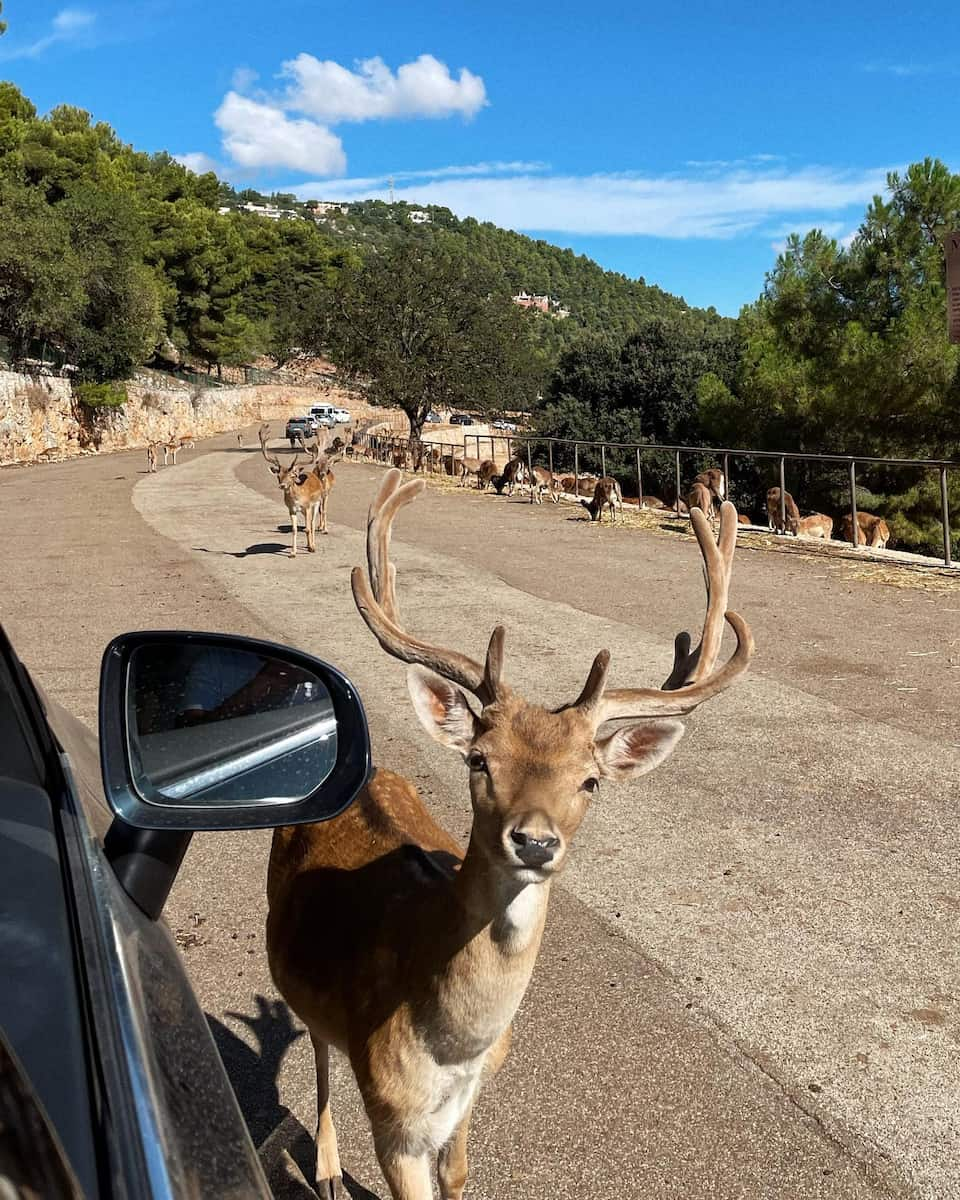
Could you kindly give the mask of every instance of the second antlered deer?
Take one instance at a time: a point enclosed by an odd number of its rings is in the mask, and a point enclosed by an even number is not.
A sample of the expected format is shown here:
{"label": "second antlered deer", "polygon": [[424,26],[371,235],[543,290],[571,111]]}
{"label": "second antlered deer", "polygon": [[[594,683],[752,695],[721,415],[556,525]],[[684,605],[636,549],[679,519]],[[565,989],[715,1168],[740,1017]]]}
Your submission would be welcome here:
{"label": "second antlered deer", "polygon": [[[339,1195],[341,1165],[329,1101],[328,1047],[332,1044],[349,1056],[373,1131],[375,1151],[394,1200],[430,1200],[435,1155],[441,1200],[461,1200],[467,1175],[467,1137],[471,1112],[483,1081],[496,1073],[508,1051],[512,1020],[527,989],[539,950],[553,877],[567,857],[572,840],[603,780],[624,781],[650,772],[669,756],[684,731],[680,718],[742,677],[754,648],[747,622],[726,607],[738,523],[733,505],[724,504],[717,543],[700,512],[692,520],[705,566],[707,606],[701,641],[694,651],[686,633],[675,640],[674,667],[662,688],[606,689],[609,651],[598,653],[579,697],[552,710],[529,702],[507,685],[503,670],[504,628],[495,628],[483,662],[408,634],[401,618],[389,550],[391,527],[397,513],[424,489],[422,479],[403,484],[396,470],[388,472],[367,516],[367,572],[355,567],[351,583],[359,612],[384,651],[407,664],[412,705],[427,734],[461,756],[468,769],[473,818],[467,852],[435,822],[412,784],[389,771],[377,770],[351,807],[331,821],[275,830],[268,879],[267,950],[275,984],[309,1031],[316,1059],[318,1096],[316,1187],[326,1200]],[[718,663],[725,619],[736,636],[737,648],[725,664]]]}
{"label": "second antlered deer", "polygon": [[326,500],[335,480],[328,461],[321,451],[319,443],[315,445],[311,462],[301,463],[298,455],[285,467],[275,455],[267,454],[265,429],[261,428],[260,434],[261,452],[271,471],[275,474],[291,519],[292,535],[291,557],[297,556],[299,516],[303,514],[308,552],[316,551],[315,535],[318,528],[321,533],[326,533]]}

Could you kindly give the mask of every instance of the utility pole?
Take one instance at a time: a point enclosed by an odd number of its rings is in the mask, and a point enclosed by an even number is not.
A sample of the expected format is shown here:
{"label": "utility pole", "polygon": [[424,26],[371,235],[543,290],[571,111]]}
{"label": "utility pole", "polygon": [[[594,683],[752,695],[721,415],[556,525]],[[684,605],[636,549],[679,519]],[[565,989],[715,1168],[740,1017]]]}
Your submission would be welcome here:
{"label": "utility pole", "polygon": [[389,200],[391,207],[394,203],[394,177],[391,175],[389,178]]}

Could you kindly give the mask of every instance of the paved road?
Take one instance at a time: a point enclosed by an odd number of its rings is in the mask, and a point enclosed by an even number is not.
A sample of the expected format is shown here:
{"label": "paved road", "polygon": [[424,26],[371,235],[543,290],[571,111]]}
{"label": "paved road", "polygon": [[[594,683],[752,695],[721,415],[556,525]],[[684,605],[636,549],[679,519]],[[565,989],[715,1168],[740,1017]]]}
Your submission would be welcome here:
{"label": "paved road", "polygon": [[[864,585],[817,559],[739,552],[733,600],[754,626],[760,649],[751,679],[695,716],[674,759],[637,785],[607,789],[589,815],[553,903],[544,952],[520,1016],[514,1053],[478,1108],[472,1141],[473,1197],[749,1197],[960,1196],[957,981],[960,910],[953,789],[960,761],[952,717],[958,701],[956,613],[960,598]],[[360,560],[362,515],[379,478],[377,468],[344,464],[331,503],[331,533],[317,555],[286,559],[286,517],[261,461],[219,439],[155,477],[142,474],[141,455],[127,454],[0,474],[1,615],[34,672],[92,724],[98,659],[105,640],[125,627],[214,628],[273,637],[321,654],[350,672],[368,705],[376,761],[410,774],[451,831],[462,837],[469,821],[463,766],[419,735],[405,693],[402,668],[380,652],[349,602],[348,569]],[[596,648],[610,646],[617,683],[659,682],[670,662],[672,634],[703,612],[697,553],[685,536],[592,528],[563,508],[430,492],[401,518],[394,543],[409,626],[479,653],[494,622],[508,625],[508,677],[535,697],[557,702],[576,694]],[[300,1156],[314,1114],[309,1050],[269,985],[262,940],[266,835],[209,835],[195,839],[168,911],[247,1116],[283,1194],[304,1194],[286,1150]],[[349,1073],[338,1063],[333,1094],[345,1165],[354,1178],[383,1196]]]}

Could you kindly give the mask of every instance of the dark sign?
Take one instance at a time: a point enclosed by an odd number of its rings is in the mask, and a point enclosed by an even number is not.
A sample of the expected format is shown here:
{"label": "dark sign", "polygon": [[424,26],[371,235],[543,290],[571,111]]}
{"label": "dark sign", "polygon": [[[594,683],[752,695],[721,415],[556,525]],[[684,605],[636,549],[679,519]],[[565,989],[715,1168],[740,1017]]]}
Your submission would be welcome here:
{"label": "dark sign", "polygon": [[945,243],[948,337],[952,343],[960,343],[960,231],[946,235]]}

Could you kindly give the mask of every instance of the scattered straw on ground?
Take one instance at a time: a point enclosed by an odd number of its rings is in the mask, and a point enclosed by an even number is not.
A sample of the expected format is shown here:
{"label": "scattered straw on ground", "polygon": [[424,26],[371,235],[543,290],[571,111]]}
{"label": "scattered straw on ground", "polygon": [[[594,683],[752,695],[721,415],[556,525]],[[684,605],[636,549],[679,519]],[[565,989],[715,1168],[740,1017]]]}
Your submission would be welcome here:
{"label": "scattered straw on ground", "polygon": [[[853,547],[841,542],[779,536],[760,528],[745,525],[739,530],[738,543],[741,549],[824,559],[827,571],[842,579],[928,592],[960,592],[960,568],[948,568],[933,561],[924,561],[917,556],[891,558],[885,552]],[[639,511],[628,502],[624,509],[623,522],[617,519],[616,529],[640,529],[662,536],[694,538],[686,517],[677,518],[670,510],[643,509]],[[475,481],[461,488],[458,478],[427,473],[420,476],[434,490],[478,496]],[[565,497],[558,508],[569,518],[571,509],[576,503],[574,496]],[[554,506],[545,498],[543,507],[546,511]],[[604,524],[607,528],[608,515],[604,514]],[[367,465],[380,465],[365,460]]]}

